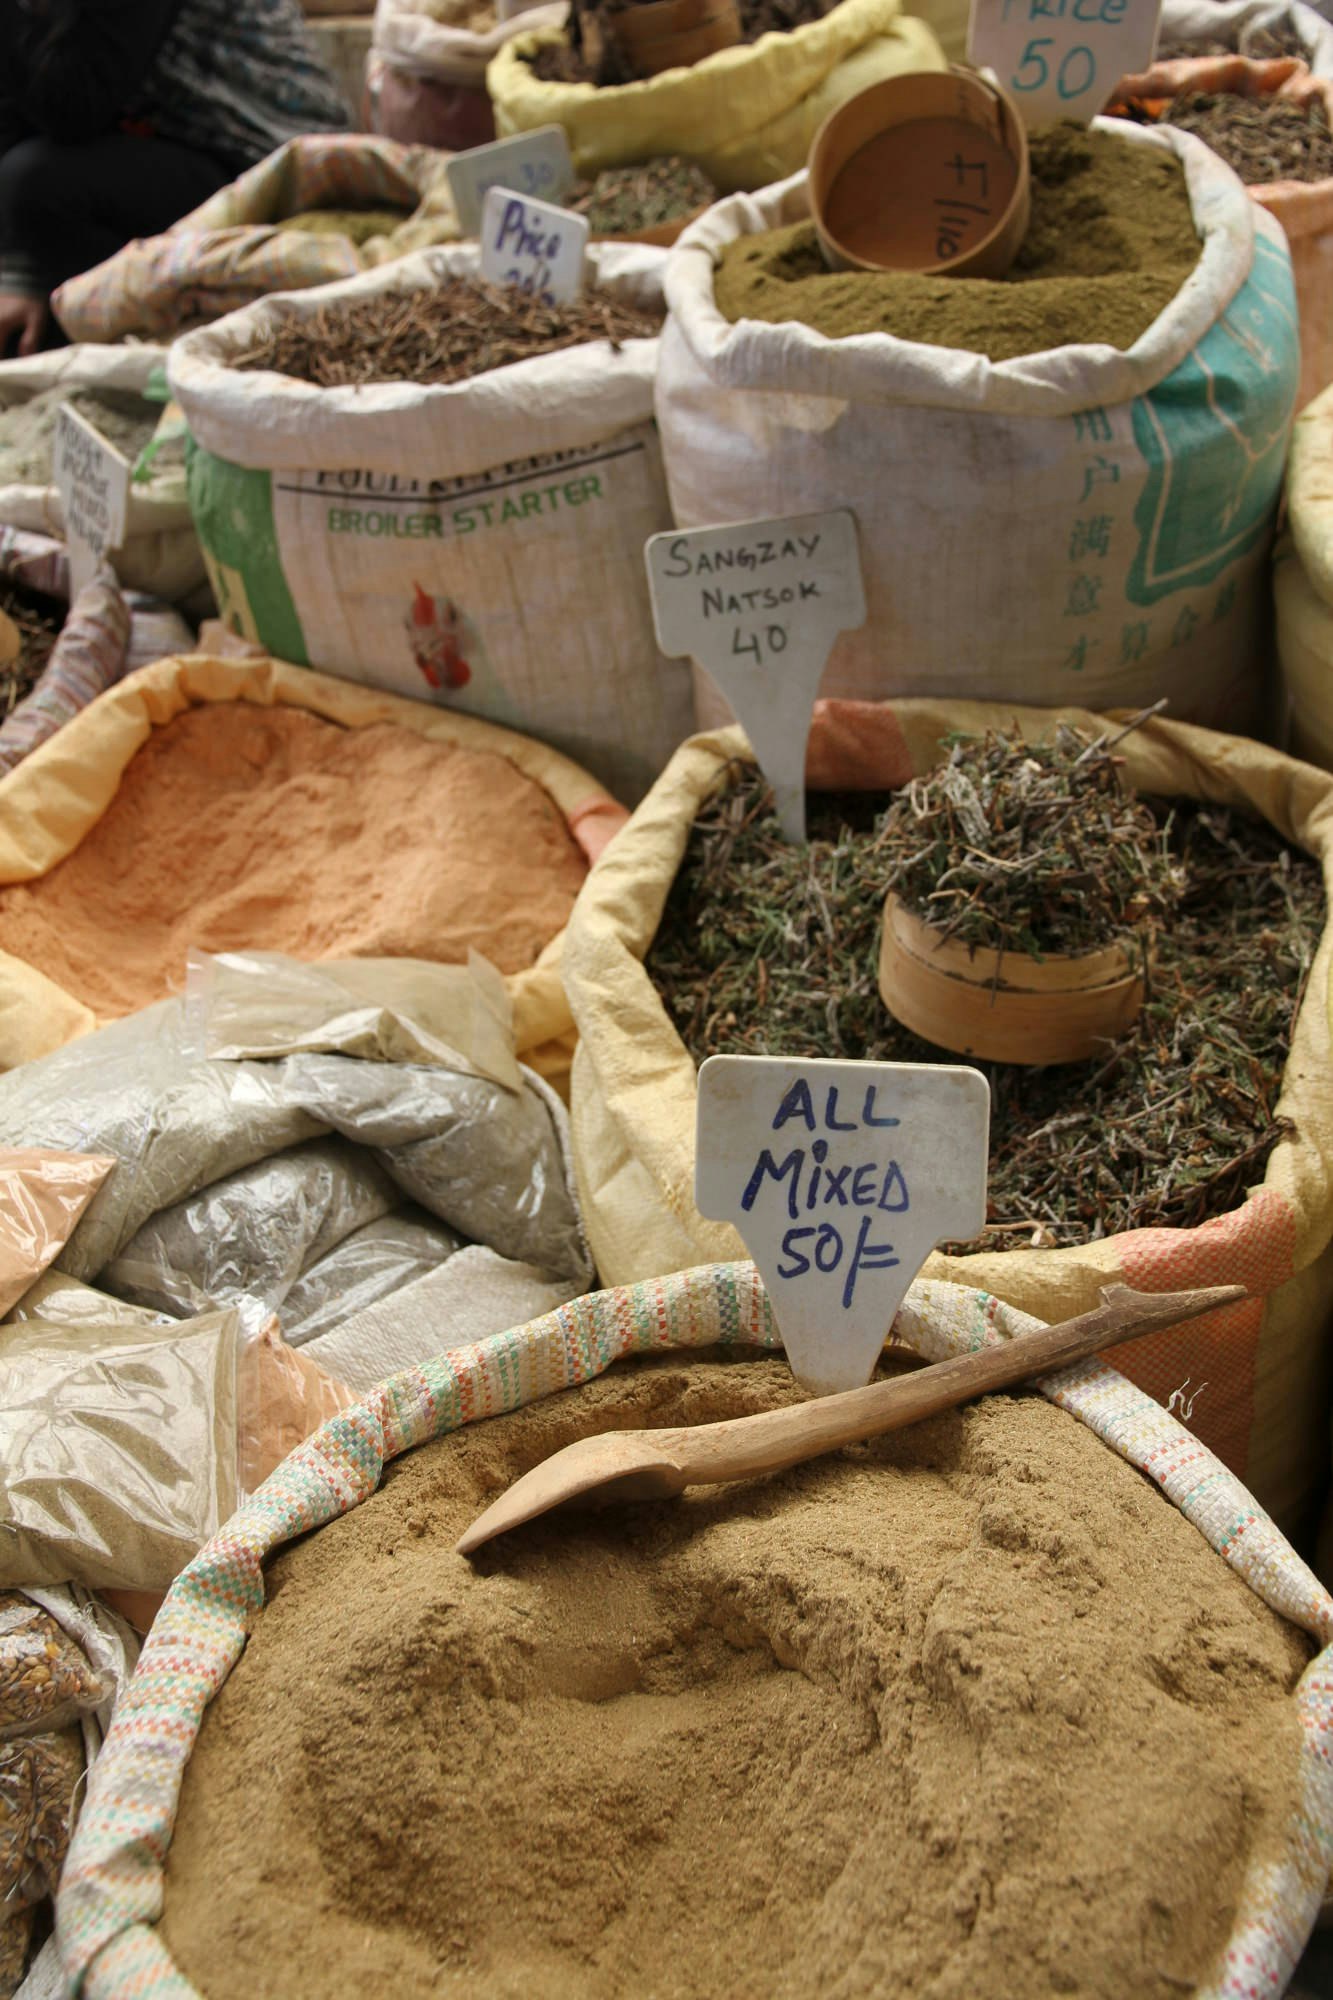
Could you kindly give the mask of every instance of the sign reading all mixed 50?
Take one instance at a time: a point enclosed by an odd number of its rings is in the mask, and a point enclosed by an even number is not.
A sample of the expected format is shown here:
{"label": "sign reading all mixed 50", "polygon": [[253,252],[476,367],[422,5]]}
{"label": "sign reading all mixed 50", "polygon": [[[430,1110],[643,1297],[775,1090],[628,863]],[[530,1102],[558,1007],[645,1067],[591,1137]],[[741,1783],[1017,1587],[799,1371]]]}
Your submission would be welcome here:
{"label": "sign reading all mixed 50", "polygon": [[990,66],[1030,127],[1061,117],[1088,121],[1104,107],[1122,76],[1142,70],[1151,61],[1157,37],[1160,0],[972,0],[968,59],[977,66]]}
{"label": "sign reading all mixed 50", "polygon": [[793,1371],[805,1385],[821,1393],[867,1382],[901,1300],[929,1250],[941,1239],[969,1240],[984,1226],[990,1088],[979,1071],[966,1067],[722,1056],[708,1059],[699,1072],[695,1199],[703,1216],[734,1223],[765,1281]]}

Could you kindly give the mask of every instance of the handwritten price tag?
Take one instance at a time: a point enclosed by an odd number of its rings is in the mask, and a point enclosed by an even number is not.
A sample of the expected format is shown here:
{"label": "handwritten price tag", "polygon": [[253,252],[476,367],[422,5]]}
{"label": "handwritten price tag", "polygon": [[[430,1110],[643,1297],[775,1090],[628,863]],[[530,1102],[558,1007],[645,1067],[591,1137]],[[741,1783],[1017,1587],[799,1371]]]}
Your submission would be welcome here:
{"label": "handwritten price tag", "polygon": [[1002,87],[1010,92],[1028,128],[1057,119],[1089,120],[1102,109],[1122,75],[1144,69],[1151,61],[1157,39],[1160,0],[972,0],[968,50],[971,64],[992,67]]}
{"label": "handwritten price tag", "polygon": [[765,1282],[793,1373],[816,1395],[862,1386],[870,1378],[899,1306],[927,1254],[941,1239],[971,1239],[985,1224],[990,1086],[979,1071],[966,1067],[722,1056],[706,1059],[698,1078],[695,1199],[701,1215],[736,1226]]}
{"label": "handwritten price tag", "polygon": [[484,198],[481,228],[481,277],[494,284],[511,285],[549,304],[571,302],[581,294],[589,227],[585,217],[493,187]]}
{"label": "handwritten price tag", "polygon": [[691,656],[711,675],[731,704],[774,791],[779,820],[788,841],[805,840],[805,756],[814,702],[832,644],[840,633],[864,624],[866,611],[854,516],[843,510],[653,536],[645,550],[657,642],[667,657]]}
{"label": "handwritten price tag", "polygon": [[558,204],[574,185],[575,176],[567,136],[562,126],[546,126],[457,154],[447,162],[445,168],[462,235],[471,236],[478,234],[485,195],[496,186],[519,195]]}
{"label": "handwritten price tag", "polygon": [[73,595],[95,576],[107,552],[120,548],[125,536],[131,469],[130,462],[67,404],[58,409],[53,457],[53,480],[61,495],[69,556],[71,591]]}

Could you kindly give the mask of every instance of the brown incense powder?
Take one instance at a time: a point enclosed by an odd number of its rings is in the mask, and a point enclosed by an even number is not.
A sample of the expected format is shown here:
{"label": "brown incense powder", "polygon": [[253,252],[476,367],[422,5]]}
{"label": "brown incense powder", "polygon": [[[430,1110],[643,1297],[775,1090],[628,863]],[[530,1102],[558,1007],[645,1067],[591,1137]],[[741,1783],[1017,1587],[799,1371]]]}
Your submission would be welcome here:
{"label": "brown incense powder", "polygon": [[305,960],[344,956],[401,956],[460,963],[474,945],[506,973],[528,966],[565,922],[587,866],[552,799],[501,756],[456,748],[387,723],[350,731],[294,709],[237,702],[195,706],[155,731],[129,764],[106,812],[71,855],[42,879],[0,891],[0,949],[31,963],[106,1018],[131,1012],[183,986],[187,948],[279,950]]}
{"label": "brown incense powder", "polygon": [[1035,1396],[999,1397],[781,1475],[632,1510],[551,1516],[489,1546],[471,1566],[451,1552],[455,1535],[508,1480],[576,1436],[596,1429],[714,1420],[796,1398],[780,1361],[659,1358],[409,1454],[370,1501],[277,1558],[250,1646],[207,1714],[186,1778],[167,1871],[164,1931],[176,1963],[208,2000],[352,2000],[368,1991],[488,2000],[814,1996],[1124,1996],[1168,2000],[1194,1988],[1229,1935],[1246,1864],[1272,1857],[1298,1800],[1298,1727],[1289,1694],[1312,1649],[1260,1601],[1146,1480],[1079,1423]]}

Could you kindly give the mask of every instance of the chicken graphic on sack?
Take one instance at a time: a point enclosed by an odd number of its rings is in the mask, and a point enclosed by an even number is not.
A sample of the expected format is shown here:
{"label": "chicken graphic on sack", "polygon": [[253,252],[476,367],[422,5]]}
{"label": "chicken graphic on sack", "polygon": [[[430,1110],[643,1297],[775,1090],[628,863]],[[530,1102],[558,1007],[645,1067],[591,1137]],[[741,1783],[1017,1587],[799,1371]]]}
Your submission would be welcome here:
{"label": "chicken graphic on sack", "polygon": [[429,686],[436,690],[460,690],[472,680],[472,669],[461,651],[465,641],[463,614],[451,598],[432,596],[414,581],[415,597],[411,612],[405,622],[415,663]]}

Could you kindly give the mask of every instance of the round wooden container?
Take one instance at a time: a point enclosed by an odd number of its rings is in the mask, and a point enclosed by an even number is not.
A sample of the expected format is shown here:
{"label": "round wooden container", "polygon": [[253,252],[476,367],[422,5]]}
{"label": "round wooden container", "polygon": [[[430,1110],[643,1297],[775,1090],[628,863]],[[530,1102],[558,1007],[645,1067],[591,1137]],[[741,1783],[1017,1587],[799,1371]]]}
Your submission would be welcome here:
{"label": "round wooden container", "polygon": [[636,77],[650,77],[676,67],[687,67],[720,50],[740,43],[741,25],[737,0],[634,0],[610,16],[606,26]]}
{"label": "round wooden container", "polygon": [[997,1061],[1036,1066],[1089,1060],[1131,1027],[1141,1010],[1145,985],[1123,944],[1079,955],[1051,955],[1037,961],[1026,954],[975,948],[943,937],[937,928],[917,918],[890,892],[885,909],[879,969],[879,990],[893,1017],[922,1038],[952,1052]]}
{"label": "round wooden container", "polygon": [[1031,197],[1026,132],[1009,98],[977,73],[955,66],[944,72],[918,72],[887,78],[852,97],[829,114],[813,140],[808,162],[810,208],[825,261],[834,269],[901,270],[933,275],[1000,277],[1008,270],[1027,230]]}

